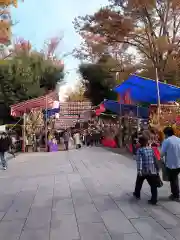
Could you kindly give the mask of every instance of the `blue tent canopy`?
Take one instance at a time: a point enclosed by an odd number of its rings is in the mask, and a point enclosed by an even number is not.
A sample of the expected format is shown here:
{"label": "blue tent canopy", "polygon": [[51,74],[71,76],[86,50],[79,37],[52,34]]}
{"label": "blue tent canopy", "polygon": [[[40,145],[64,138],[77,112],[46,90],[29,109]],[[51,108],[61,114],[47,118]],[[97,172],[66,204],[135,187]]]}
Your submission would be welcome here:
{"label": "blue tent canopy", "polygon": [[149,109],[145,107],[139,107],[135,105],[121,104],[118,103],[118,102],[111,100],[105,100],[104,103],[105,108],[119,115],[125,116],[125,113],[132,111],[134,116],[140,118],[147,119],[149,116]]}
{"label": "blue tent canopy", "polygon": [[60,112],[60,108],[55,108],[51,109],[48,109],[43,111],[44,117],[45,119],[46,117],[49,118],[57,113],[58,113]]}
{"label": "blue tent canopy", "polygon": [[[128,91],[129,91],[131,99],[134,101],[141,102],[145,102],[153,104],[157,104],[158,103],[157,94],[157,88],[156,81],[154,80],[148,79],[135,75],[130,75],[130,77],[125,81],[121,84],[113,89],[116,92],[120,94],[124,94]],[[159,82],[160,99],[161,103],[164,103],[170,101],[175,101],[180,98],[180,88],[174,86]]]}

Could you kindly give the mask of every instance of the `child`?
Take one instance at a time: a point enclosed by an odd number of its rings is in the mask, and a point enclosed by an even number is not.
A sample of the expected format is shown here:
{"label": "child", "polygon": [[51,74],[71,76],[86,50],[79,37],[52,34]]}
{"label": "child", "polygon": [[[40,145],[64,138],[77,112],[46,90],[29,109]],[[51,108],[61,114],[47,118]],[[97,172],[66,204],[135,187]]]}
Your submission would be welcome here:
{"label": "child", "polygon": [[144,180],[146,179],[151,189],[151,195],[152,193],[151,199],[147,202],[150,204],[151,204],[155,205],[157,202],[157,188],[158,172],[159,172],[158,168],[156,164],[156,160],[153,149],[152,148],[148,146],[148,138],[144,136],[141,136],[139,139],[140,147],[137,151],[137,157],[136,155],[137,165],[137,177],[136,181],[135,190],[133,194],[137,199],[140,199],[140,194]]}

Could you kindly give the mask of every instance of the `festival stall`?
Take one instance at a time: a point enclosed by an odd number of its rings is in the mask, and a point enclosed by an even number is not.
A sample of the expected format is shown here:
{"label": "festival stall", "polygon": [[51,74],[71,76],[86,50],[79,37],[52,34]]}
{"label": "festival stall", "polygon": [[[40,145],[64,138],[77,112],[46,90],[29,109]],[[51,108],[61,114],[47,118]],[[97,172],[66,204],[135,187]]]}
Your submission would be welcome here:
{"label": "festival stall", "polygon": [[[152,104],[154,104],[155,108],[154,114],[151,110],[149,117],[151,126],[157,129],[162,131],[165,126],[170,125],[175,127],[179,126],[179,106],[172,107],[168,114],[166,110],[165,112],[162,104],[168,105],[170,102],[178,100],[180,97],[180,88],[175,86],[171,85],[145,78],[135,75],[131,75],[128,79],[118,86],[114,88],[114,91],[118,93],[121,96],[128,92],[128,93],[134,104],[145,103],[149,106],[149,110],[153,109],[152,108]],[[174,120],[170,121],[172,118],[172,112],[174,112]]]}
{"label": "festival stall", "polygon": [[145,128],[143,129],[147,128],[148,124],[149,110],[147,107],[141,107],[137,105],[127,104],[122,104],[118,102],[110,100],[107,100],[103,102],[106,109],[111,111],[115,113],[119,116],[119,119],[118,119],[121,126],[120,130],[121,134],[120,145],[125,145],[129,144],[129,141],[131,138],[132,133],[139,130],[140,129]]}
{"label": "festival stall", "polygon": [[51,122],[50,120],[49,122],[49,117],[54,115],[57,111],[57,107],[55,109],[53,104],[58,100],[58,94],[55,92],[50,92],[50,93],[44,96],[19,103],[15,104],[11,106],[11,115],[15,117],[23,118],[23,144],[22,148],[24,152],[27,146],[28,145],[32,145],[33,139],[35,135],[38,135],[44,133],[45,142],[46,148],[47,150],[48,138],[48,127]]}

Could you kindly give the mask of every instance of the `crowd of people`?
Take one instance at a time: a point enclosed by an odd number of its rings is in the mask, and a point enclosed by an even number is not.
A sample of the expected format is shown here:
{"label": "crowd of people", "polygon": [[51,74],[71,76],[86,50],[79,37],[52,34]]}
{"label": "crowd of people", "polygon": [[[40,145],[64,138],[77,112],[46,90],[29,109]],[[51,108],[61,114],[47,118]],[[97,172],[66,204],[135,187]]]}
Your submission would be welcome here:
{"label": "crowd of people", "polygon": [[[67,130],[59,134],[57,134],[49,135],[48,140],[49,138],[49,145],[53,142],[57,145],[64,146],[63,149],[66,150],[72,149],[74,148],[79,149],[83,146],[96,146],[100,144],[102,135],[101,136],[101,132],[94,131],[90,131],[87,129],[81,130],[83,129],[67,129]],[[50,147],[49,150],[50,152]]]}
{"label": "crowd of people", "polygon": [[[131,136],[132,142],[132,151],[135,159],[137,163],[137,176],[135,185],[135,189],[133,194],[136,199],[140,199],[141,195],[141,191],[144,180],[146,180],[150,186],[151,190],[151,198],[149,201],[150,204],[157,204],[158,200],[158,188],[163,186],[163,182],[160,176],[161,167],[165,176],[166,174],[166,181],[170,181],[171,195],[168,197],[172,200],[179,200],[180,194],[179,185],[179,181],[178,176],[180,172],[180,139],[175,134],[174,130],[170,127],[166,127],[164,130],[165,139],[162,141],[160,134],[156,131],[152,129],[148,130],[143,130],[139,132],[135,131]],[[60,133],[48,134],[48,145],[49,151],[59,151],[58,146],[63,140],[64,150],[68,151],[68,150],[73,148],[80,149],[84,145],[91,147],[92,146],[97,146],[103,142],[103,138],[105,137],[103,129],[92,127],[85,129],[68,129],[65,131]],[[15,158],[15,148],[13,138],[8,135],[8,134],[4,132],[0,134],[0,157],[2,164],[3,169],[6,170],[7,168],[7,162],[5,157],[5,153],[8,152],[12,154]],[[114,140],[116,136],[116,131],[114,131]],[[36,150],[39,145],[36,143]],[[38,140],[33,142],[39,142]]]}
{"label": "crowd of people", "polygon": [[[150,186],[151,190],[151,198],[149,201],[149,203],[154,205],[157,204],[158,198],[158,188],[164,186],[159,173],[161,168],[168,179],[165,179],[170,182],[171,194],[169,197],[170,200],[179,200],[180,194],[179,185],[179,181],[178,176],[180,172],[180,138],[176,137],[173,128],[169,127],[165,127],[164,132],[165,138],[161,145],[162,146],[158,146],[158,136],[153,132],[141,132],[138,137],[137,147],[134,146],[134,150],[135,158],[137,162],[137,175],[134,193],[133,194],[135,198],[140,199],[141,195],[141,191],[144,180],[146,180]],[[133,135],[136,137],[136,134]]]}

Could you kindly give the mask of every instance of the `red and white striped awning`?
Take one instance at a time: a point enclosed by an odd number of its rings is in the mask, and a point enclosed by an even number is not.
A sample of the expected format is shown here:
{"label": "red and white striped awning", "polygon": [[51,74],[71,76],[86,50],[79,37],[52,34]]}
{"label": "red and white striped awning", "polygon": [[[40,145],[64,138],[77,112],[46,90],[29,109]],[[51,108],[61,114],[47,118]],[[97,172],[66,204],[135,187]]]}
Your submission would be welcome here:
{"label": "red and white striped awning", "polygon": [[25,113],[27,113],[31,111],[33,109],[43,109],[41,110],[48,108],[48,109],[53,107],[53,103],[58,100],[58,94],[56,92],[52,92],[48,94],[37,98],[32,99],[22,102],[15,104],[10,106],[11,110],[11,115],[16,117],[20,117],[21,116]]}

